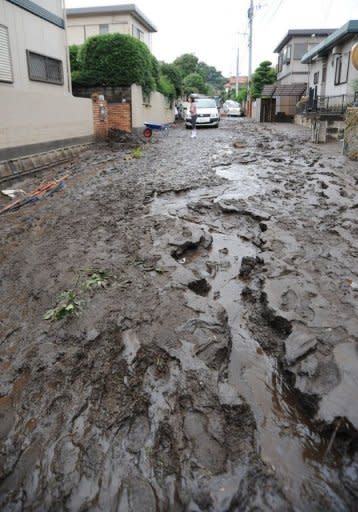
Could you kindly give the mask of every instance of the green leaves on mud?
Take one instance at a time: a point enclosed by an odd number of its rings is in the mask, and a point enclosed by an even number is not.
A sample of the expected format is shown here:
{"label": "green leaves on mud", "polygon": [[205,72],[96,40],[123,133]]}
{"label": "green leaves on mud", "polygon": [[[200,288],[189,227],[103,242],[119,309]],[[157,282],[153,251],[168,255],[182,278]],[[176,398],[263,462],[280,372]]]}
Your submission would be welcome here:
{"label": "green leaves on mud", "polygon": [[133,150],[132,154],[133,158],[138,159],[140,159],[142,156],[142,151],[141,147],[137,147],[134,149]]}
{"label": "green leaves on mud", "polygon": [[61,293],[58,297],[58,301],[57,306],[53,308],[48,310],[45,314],[43,318],[46,320],[52,320],[50,321],[60,320],[64,318],[74,316],[78,316],[81,310],[81,305],[83,301],[78,298],[73,290],[69,289]]}
{"label": "green leaves on mud", "polygon": [[[56,306],[46,311],[43,317],[44,320],[56,321],[77,316],[81,313],[83,301],[77,292],[72,289],[67,289],[58,296]],[[85,291],[97,289],[103,289],[109,287],[113,278],[113,277],[109,272],[93,268],[86,268],[80,270],[75,287]]]}
{"label": "green leaves on mud", "polygon": [[85,283],[85,287],[86,289],[97,288],[105,288],[110,285],[110,274],[104,271],[99,271],[93,273],[88,276],[88,278]]}

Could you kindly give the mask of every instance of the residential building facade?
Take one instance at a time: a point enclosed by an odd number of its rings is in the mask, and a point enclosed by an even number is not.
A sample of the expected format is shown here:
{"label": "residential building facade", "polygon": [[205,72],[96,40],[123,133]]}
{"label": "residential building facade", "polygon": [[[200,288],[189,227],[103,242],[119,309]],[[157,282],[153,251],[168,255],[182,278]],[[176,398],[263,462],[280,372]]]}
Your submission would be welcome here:
{"label": "residential building facade", "polygon": [[77,143],[89,140],[93,134],[93,127],[91,103],[88,99],[76,98],[72,96],[69,70],[68,49],[65,27],[65,13],[63,0],[0,0],[0,106],[1,114],[0,137],[0,161],[22,155],[33,153],[50,148]]}
{"label": "residential building facade", "polygon": [[306,90],[308,79],[308,64],[301,62],[303,55],[332,33],[335,29],[294,29],[288,31],[286,35],[280,42],[273,52],[278,53],[277,72],[277,80],[276,87],[273,94],[276,99],[276,114],[281,114],[287,117],[293,117],[295,113],[296,104],[300,97]]}
{"label": "residential building facade", "polygon": [[66,9],[68,40],[70,45],[74,44],[78,45],[82,45],[88,37],[97,35],[111,33],[119,33],[133,36],[144,42],[151,50],[152,42],[152,36],[157,30],[151,21],[133,4],[127,4],[123,5],[118,5],[98,7],[78,8]]}
{"label": "residential building facade", "polygon": [[358,79],[358,70],[354,67],[351,57],[352,50],[355,44],[358,43],[358,20],[351,20],[324,39],[321,43],[307,51],[302,57],[302,64],[308,66],[308,110],[343,111],[346,106],[352,104],[355,100],[354,81]]}

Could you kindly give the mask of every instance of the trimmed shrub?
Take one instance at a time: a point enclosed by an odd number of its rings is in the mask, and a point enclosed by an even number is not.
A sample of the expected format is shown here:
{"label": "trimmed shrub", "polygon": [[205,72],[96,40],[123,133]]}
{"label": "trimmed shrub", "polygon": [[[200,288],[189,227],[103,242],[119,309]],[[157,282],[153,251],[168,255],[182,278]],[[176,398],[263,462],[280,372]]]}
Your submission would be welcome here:
{"label": "trimmed shrub", "polygon": [[141,85],[145,94],[148,94],[155,89],[155,79],[153,76],[153,69],[155,66],[153,62],[153,57],[146,45],[132,36],[115,33],[96,36],[87,39],[82,48],[80,54],[81,71],[78,81],[87,86],[129,86],[135,83]]}

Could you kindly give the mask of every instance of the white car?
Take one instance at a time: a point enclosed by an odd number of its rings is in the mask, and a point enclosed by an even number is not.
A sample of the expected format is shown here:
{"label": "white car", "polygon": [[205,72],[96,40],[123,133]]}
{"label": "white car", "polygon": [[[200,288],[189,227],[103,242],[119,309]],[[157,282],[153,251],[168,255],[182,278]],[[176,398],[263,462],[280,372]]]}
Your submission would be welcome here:
{"label": "white car", "polygon": [[[195,101],[197,108],[197,117],[196,126],[212,126],[217,128],[219,126],[220,118],[219,112],[217,106],[215,99],[209,98],[204,98],[196,98]],[[191,117],[188,109],[185,118],[185,124],[187,128],[191,128]]]}
{"label": "white car", "polygon": [[244,115],[242,110],[241,107],[240,103],[233,100],[228,100],[224,102],[223,106],[223,110],[225,114],[229,117],[241,117]]}

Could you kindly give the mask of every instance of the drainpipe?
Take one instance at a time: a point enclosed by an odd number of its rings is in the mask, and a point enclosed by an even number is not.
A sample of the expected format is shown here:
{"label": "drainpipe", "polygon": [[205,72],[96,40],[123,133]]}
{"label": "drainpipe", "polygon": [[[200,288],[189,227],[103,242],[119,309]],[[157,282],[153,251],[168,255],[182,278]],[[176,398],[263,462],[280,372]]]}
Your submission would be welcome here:
{"label": "drainpipe", "polygon": [[61,4],[62,8],[64,24],[64,32],[65,50],[66,60],[67,80],[68,90],[71,95],[72,95],[72,90],[71,71],[69,53],[69,49],[67,35],[67,20],[66,13],[65,0],[61,0]]}

